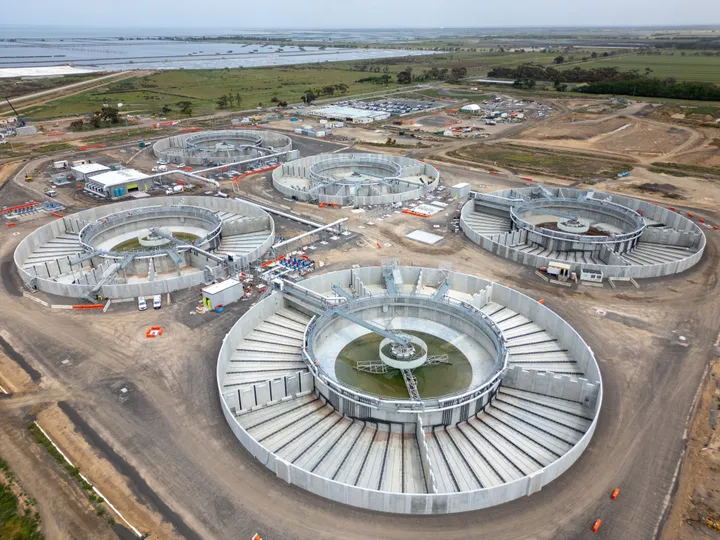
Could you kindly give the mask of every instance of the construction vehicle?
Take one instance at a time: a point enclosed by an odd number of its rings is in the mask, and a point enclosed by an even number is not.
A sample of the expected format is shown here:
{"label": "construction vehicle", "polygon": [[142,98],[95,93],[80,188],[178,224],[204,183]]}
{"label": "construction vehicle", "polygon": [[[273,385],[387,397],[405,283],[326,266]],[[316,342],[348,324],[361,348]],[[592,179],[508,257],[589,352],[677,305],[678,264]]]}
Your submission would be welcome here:
{"label": "construction vehicle", "polygon": [[709,517],[705,518],[704,517],[703,523],[708,527],[715,530],[720,532],[720,522],[716,521]]}
{"label": "construction vehicle", "polygon": [[26,173],[24,178],[26,182],[28,182],[32,181],[33,178],[32,177],[30,174]]}
{"label": "construction vehicle", "polygon": [[10,106],[17,119],[17,127],[22,127],[26,125],[25,121],[21,118],[16,110],[10,101],[8,97],[5,97],[5,99]]}

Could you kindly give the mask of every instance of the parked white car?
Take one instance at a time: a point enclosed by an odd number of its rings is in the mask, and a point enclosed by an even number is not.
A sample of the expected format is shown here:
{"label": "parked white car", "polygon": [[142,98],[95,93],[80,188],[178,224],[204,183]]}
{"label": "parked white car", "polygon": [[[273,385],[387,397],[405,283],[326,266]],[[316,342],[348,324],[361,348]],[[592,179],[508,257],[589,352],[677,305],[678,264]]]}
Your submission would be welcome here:
{"label": "parked white car", "polygon": [[161,295],[154,295],[153,298],[153,309],[160,309],[161,307]]}
{"label": "parked white car", "polygon": [[145,298],[141,296],[142,297],[138,297],[138,308],[140,311],[144,311],[147,310],[147,304]]}

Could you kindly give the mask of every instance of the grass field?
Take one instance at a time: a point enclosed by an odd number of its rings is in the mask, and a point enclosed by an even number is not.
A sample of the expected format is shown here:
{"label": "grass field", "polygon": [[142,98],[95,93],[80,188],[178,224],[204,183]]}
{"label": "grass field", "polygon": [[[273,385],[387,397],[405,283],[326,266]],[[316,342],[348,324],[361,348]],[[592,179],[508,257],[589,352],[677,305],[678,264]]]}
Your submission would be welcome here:
{"label": "grass field", "polygon": [[[238,110],[252,109],[260,105],[270,106],[273,97],[293,103],[298,102],[306,89],[331,84],[348,84],[348,95],[382,90],[384,87],[369,83],[356,83],[358,79],[376,74],[326,66],[312,65],[255,69],[162,71],[147,77],[124,80],[122,85],[110,85],[104,88],[56,100],[44,105],[26,111],[27,117],[46,118],[87,113],[101,108],[103,103],[123,102],[123,110],[131,114],[160,114],[173,118],[183,116],[175,104],[180,101],[192,101],[192,115],[210,114],[217,110],[216,99],[225,94],[240,94],[241,102]],[[161,113],[164,104],[173,109],[169,114]]]}
{"label": "grass field", "polygon": [[477,162],[484,163],[532,174],[539,174],[572,178],[586,178],[597,177],[612,178],[619,172],[632,170],[632,166],[620,161],[593,158],[585,154],[578,153],[574,154],[528,148],[510,145],[486,145],[481,143],[476,145],[468,146],[449,153],[449,156]]}
{"label": "grass field", "polygon": [[[699,81],[720,84],[720,56],[690,56],[690,51],[686,56],[682,56],[678,50],[660,55],[632,55],[613,58],[604,58],[596,60],[589,60],[578,65],[584,69],[590,69],[596,67],[616,67],[623,71],[636,69],[643,73],[647,67],[652,70],[650,76],[662,79],[669,77],[673,77],[680,81]],[[567,69],[575,67],[571,64]]]}
{"label": "grass field", "polygon": [[17,496],[15,492],[20,491],[15,482],[14,476],[4,460],[0,459],[0,538],[15,540],[42,540],[44,537],[40,530],[40,516],[34,509],[34,502],[25,495]]}
{"label": "grass field", "polygon": [[89,73],[85,74],[70,75],[62,77],[17,79],[19,78],[6,78],[0,79],[0,103],[5,97],[12,98],[18,96],[39,92],[62,86],[69,85],[98,77],[97,73]]}
{"label": "grass field", "polygon": [[712,167],[696,165],[665,162],[652,162],[653,167],[663,172],[668,172],[672,174],[679,173],[684,176],[689,175],[694,175],[711,176],[715,177],[720,176],[720,167]]}
{"label": "grass field", "polygon": [[[76,95],[58,99],[26,111],[28,117],[38,119],[87,114],[100,109],[104,103],[124,103],[123,110],[131,114],[158,114],[171,118],[183,117],[175,103],[182,101],[192,101],[192,116],[205,115],[219,111],[216,102],[223,94],[241,95],[241,103],[233,106],[233,110],[249,110],[259,106],[270,107],[273,96],[289,103],[297,103],[306,89],[341,84],[348,85],[347,93],[324,97],[339,98],[397,88],[395,76],[409,65],[415,75],[433,67],[441,68],[466,67],[469,76],[484,76],[493,66],[514,66],[529,62],[548,65],[552,63],[553,54],[537,52],[515,52],[461,51],[433,55],[352,62],[333,62],[263,68],[208,70],[176,70],[162,71],[146,77],[130,79]],[[720,83],[720,57],[682,56],[678,51],[657,56],[634,55],[594,60],[568,65],[568,69],[576,65],[586,68],[597,66],[618,66],[621,70],[637,69],[644,73],[645,67],[652,69],[652,75],[662,78],[672,76],[680,80],[699,80]],[[393,79],[387,86],[357,81],[363,78],[381,75],[386,71]],[[455,97],[472,97],[458,90]],[[171,112],[162,113],[163,106],[171,107]],[[363,64],[368,70],[359,70]]]}
{"label": "grass field", "polygon": [[[124,103],[123,110],[131,114],[160,114],[172,118],[183,117],[175,104],[179,101],[192,101],[192,115],[210,114],[217,110],[216,99],[225,94],[240,94],[242,103],[235,110],[249,110],[261,105],[267,107],[273,104],[269,101],[274,97],[289,103],[298,103],[305,89],[343,83],[349,87],[345,94],[324,97],[344,97],[396,88],[395,75],[410,65],[416,75],[432,67],[445,68],[466,67],[469,75],[484,76],[493,65],[514,66],[525,62],[550,63],[552,55],[541,53],[458,52],[445,54],[389,59],[382,61],[325,63],[265,68],[206,70],[182,70],[162,71],[146,77],[130,79],[101,88],[52,101],[47,104],[25,110],[24,114],[31,118],[37,119],[86,114],[101,108],[103,103]],[[358,83],[361,78],[382,75],[386,66],[393,81],[386,86],[369,83]],[[356,68],[361,64],[380,67],[381,71],[360,71]],[[170,113],[161,113],[164,104],[172,108]]]}

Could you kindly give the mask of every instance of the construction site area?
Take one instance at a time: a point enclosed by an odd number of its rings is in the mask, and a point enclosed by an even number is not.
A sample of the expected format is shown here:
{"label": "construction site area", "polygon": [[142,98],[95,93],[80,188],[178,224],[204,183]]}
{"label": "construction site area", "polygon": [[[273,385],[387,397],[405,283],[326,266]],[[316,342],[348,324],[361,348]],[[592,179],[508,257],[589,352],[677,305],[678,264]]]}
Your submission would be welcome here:
{"label": "construction site area", "polygon": [[579,540],[595,537],[676,540],[705,538],[720,517],[717,425],[720,342],[720,187],[718,130],[664,113],[664,105],[611,99],[533,99],[504,92],[471,98],[385,97],[253,112],[247,121],[227,114],[145,129],[141,123],[120,139],[101,129],[91,142],[77,134],[59,137],[68,146],[42,152],[51,125],[38,122],[38,133],[12,139],[27,155],[0,162],[0,431],[2,454],[25,491],[35,499],[46,538],[134,538],[393,539],[473,538]]}

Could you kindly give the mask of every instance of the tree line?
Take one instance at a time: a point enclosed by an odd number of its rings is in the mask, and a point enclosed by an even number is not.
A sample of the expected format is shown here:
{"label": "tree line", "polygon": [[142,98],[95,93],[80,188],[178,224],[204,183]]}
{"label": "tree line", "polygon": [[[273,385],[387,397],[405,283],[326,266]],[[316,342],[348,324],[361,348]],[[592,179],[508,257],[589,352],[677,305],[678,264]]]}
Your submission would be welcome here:
{"label": "tree line", "polygon": [[500,66],[494,67],[488,72],[487,77],[519,80],[528,79],[566,83],[599,82],[625,80],[637,79],[640,75],[639,70],[621,71],[616,67],[599,67],[588,69],[584,69],[577,66],[570,69],[563,70],[532,63],[527,63],[514,67],[508,67]]}
{"label": "tree line", "polygon": [[520,88],[534,88],[536,80],[553,81],[556,89],[562,91],[567,89],[567,83],[588,83],[584,86],[575,87],[576,91],[593,94],[615,94],[695,100],[720,100],[720,86],[709,83],[697,82],[679,82],[673,77],[662,79],[650,77],[652,70],[647,67],[642,74],[639,70],[621,71],[616,67],[602,67],[587,69],[576,67],[564,70],[533,64],[523,64],[517,67],[495,67],[488,73],[488,77],[514,79],[514,86]]}
{"label": "tree line", "polygon": [[703,37],[692,40],[688,40],[685,38],[671,38],[667,40],[658,41],[653,43],[653,46],[659,48],[667,48],[691,50],[720,50],[720,39],[714,35],[709,37]]}
{"label": "tree line", "polygon": [[242,102],[242,98],[238,91],[234,96],[232,93],[224,94],[217,99],[216,103],[220,109],[232,108],[235,104],[239,107]]}
{"label": "tree line", "polygon": [[396,76],[398,84],[403,84],[418,83],[433,80],[440,80],[452,83],[457,83],[467,76],[467,68],[463,67],[456,67],[449,69],[445,68],[439,69],[435,67],[425,70],[420,74],[413,75],[413,69],[408,66]]}
{"label": "tree line", "polygon": [[342,83],[329,85],[318,88],[312,89],[307,89],[301,97],[302,102],[308,105],[314,101],[324,96],[332,96],[337,93],[342,94],[346,93],[349,88],[348,84]]}
{"label": "tree line", "polygon": [[694,100],[711,101],[720,101],[720,86],[709,83],[699,82],[677,82],[670,79],[663,80],[655,78],[642,77],[633,79],[595,82],[576,89],[580,92],[592,94],[614,94]]}

